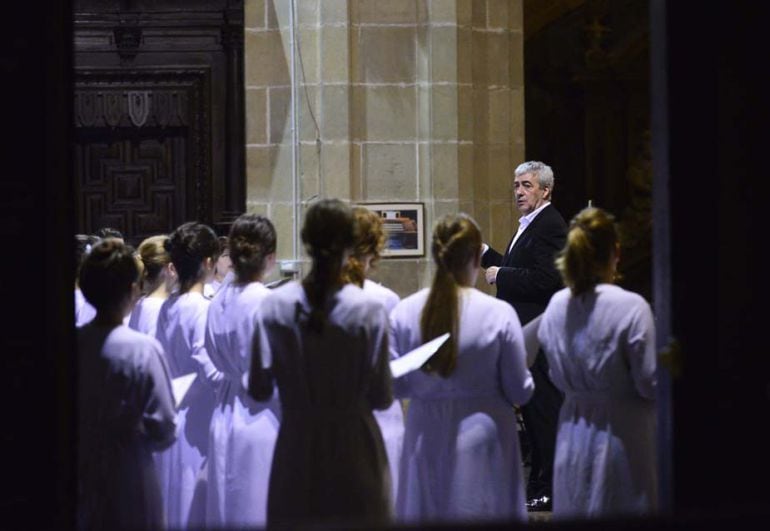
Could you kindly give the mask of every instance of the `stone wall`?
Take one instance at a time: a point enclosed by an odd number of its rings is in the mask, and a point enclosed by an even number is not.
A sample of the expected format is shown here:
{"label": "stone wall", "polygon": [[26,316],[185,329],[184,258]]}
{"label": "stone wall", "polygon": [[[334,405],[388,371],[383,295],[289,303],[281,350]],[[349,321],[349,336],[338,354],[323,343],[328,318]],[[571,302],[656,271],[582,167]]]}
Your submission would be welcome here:
{"label": "stone wall", "polygon": [[[276,225],[279,235],[278,255],[281,260],[303,259],[296,235],[306,203],[317,197],[336,197],[353,202],[422,202],[425,208],[426,256],[419,258],[383,259],[373,276],[403,296],[430,284],[432,269],[429,253],[431,226],[442,214],[466,211],[480,223],[486,240],[498,247],[504,247],[515,228],[511,197],[511,174],[524,155],[522,16],[522,0],[297,0],[293,25],[290,0],[246,0],[245,58],[247,115],[247,210],[268,214]],[[292,107],[297,109],[298,145],[292,132]],[[292,71],[295,80],[292,106]]]}

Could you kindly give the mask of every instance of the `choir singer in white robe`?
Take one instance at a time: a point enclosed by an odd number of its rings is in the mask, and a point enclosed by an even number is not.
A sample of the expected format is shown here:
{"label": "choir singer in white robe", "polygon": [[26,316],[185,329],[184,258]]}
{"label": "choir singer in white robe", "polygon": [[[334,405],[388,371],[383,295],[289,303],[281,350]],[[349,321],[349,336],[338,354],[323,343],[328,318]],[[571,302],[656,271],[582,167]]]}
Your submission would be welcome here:
{"label": "choir singer in white robe", "polygon": [[249,376],[249,394],[257,400],[271,399],[276,385],[280,396],[282,417],[271,470],[268,503],[268,525],[302,526],[312,524],[366,528],[387,524],[390,519],[389,476],[383,440],[371,410],[390,407],[392,399],[387,342],[387,316],[383,307],[365,295],[361,289],[342,280],[342,267],[354,243],[354,220],[350,208],[338,199],[324,199],[312,204],[306,215],[301,237],[312,260],[312,269],[302,282],[292,282],[277,289],[263,301],[255,334]]}
{"label": "choir singer in white robe", "polygon": [[[345,280],[362,288],[365,294],[382,305],[388,314],[400,300],[399,296],[392,290],[366,277],[379,259],[386,241],[382,218],[367,208],[359,206],[353,209],[356,225],[356,240],[351,254],[343,270]],[[392,486],[391,502],[395,504],[398,487],[398,469],[403,445],[404,427],[404,416],[401,400],[394,400],[392,405],[387,410],[377,410],[373,412],[382,433],[387,454]]]}
{"label": "choir singer in white robe", "polygon": [[619,256],[618,234],[612,216],[601,209],[587,207],[571,221],[566,245],[555,262],[567,287],[554,294],[542,317],[538,337],[548,360],[551,379],[565,395],[558,421],[553,486],[553,518],[612,517],[642,516],[654,512],[657,506],[656,415],[655,401],[656,377],[655,327],[650,306],[641,296],[613,285]]}
{"label": "choir singer in white robe", "polygon": [[79,421],[78,460],[77,529],[158,529],[164,527],[163,505],[151,453],[165,449],[175,441],[175,411],[171,387],[161,345],[153,338],[132,330],[122,324],[138,288],[139,273],[131,250],[118,239],[106,239],[95,245],[80,269],[80,286],[86,298],[97,310],[95,318],[78,330],[78,415]]}
{"label": "choir singer in white robe", "polygon": [[518,317],[510,305],[473,288],[479,271],[482,243],[480,229],[469,216],[462,214],[446,216],[437,222],[433,233],[432,254],[437,268],[431,289],[422,290],[402,300],[391,313],[391,347],[399,356],[448,331],[452,336],[423,367],[393,381],[396,397],[410,399],[407,414],[397,502],[397,517],[411,523],[439,521],[526,521],[524,482],[514,406],[526,403],[534,391],[533,379],[527,368],[523,334]]}
{"label": "choir singer in white robe", "polygon": [[280,407],[276,396],[265,403],[257,402],[248,395],[241,379],[248,370],[251,354],[251,343],[259,309],[264,298],[272,292],[262,283],[263,277],[271,272],[276,260],[276,232],[270,220],[258,214],[243,214],[233,223],[228,240],[228,252],[234,272],[233,280],[222,285],[209,306],[206,330],[206,348],[211,360],[224,377],[219,389],[210,429],[206,521],[209,528],[253,528],[265,526],[269,477],[275,443],[279,429]]}
{"label": "choir singer in white robe", "polygon": [[170,236],[167,245],[178,281],[178,288],[162,305],[159,313],[156,334],[166,353],[172,377],[176,378],[193,373],[197,376],[178,406],[177,421],[177,442],[168,450],[167,469],[159,471],[169,488],[164,494],[169,526],[173,529],[199,528],[205,524],[206,460],[208,455],[209,427],[216,400],[216,392],[223,376],[210,360],[205,345],[205,332],[207,312],[210,300],[203,296],[203,287],[213,270],[214,258],[219,252],[219,244],[215,233],[209,226],[195,222],[188,222],[177,228]]}

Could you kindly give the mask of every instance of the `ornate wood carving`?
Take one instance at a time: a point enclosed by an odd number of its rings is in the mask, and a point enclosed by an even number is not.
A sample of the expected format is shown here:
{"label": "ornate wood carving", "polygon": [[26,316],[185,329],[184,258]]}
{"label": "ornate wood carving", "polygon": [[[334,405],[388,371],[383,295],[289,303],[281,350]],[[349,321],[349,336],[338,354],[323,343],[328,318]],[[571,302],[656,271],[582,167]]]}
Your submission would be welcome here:
{"label": "ornate wood carving", "polygon": [[[210,179],[210,147],[207,129],[209,112],[206,108],[210,86],[210,70],[206,68],[171,69],[153,68],[149,69],[83,69],[78,71],[75,88],[76,164],[76,194],[83,231],[92,232],[101,226],[109,225],[121,229],[133,242],[160,232],[168,232],[189,218],[205,220],[210,203],[207,183]],[[139,98],[141,110],[131,111],[131,97]]]}
{"label": "ornate wood carving", "polygon": [[181,12],[178,3],[165,0],[149,3],[80,0],[75,7],[75,82],[73,119],[76,133],[76,197],[79,231],[89,232],[108,224],[118,227],[135,244],[145,235],[168,231],[184,221],[195,219],[227,231],[228,224],[245,209],[245,160],[243,100],[243,2],[239,0],[191,0]]}

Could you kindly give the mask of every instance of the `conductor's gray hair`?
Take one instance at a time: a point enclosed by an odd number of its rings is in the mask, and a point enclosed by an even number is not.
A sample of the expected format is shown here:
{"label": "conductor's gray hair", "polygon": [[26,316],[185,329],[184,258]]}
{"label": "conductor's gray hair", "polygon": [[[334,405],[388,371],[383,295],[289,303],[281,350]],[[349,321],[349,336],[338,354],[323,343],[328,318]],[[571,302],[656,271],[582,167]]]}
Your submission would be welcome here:
{"label": "conductor's gray hair", "polygon": [[537,178],[541,188],[549,188],[553,194],[554,182],[554,175],[551,167],[539,161],[528,161],[517,166],[514,173],[517,178],[527,173],[533,173]]}

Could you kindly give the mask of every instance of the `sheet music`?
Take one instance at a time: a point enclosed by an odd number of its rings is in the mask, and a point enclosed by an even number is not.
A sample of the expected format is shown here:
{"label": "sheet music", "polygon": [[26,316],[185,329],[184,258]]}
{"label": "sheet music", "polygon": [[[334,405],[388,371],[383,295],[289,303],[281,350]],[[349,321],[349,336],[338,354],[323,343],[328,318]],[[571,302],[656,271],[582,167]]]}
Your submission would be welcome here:
{"label": "sheet music", "polygon": [[177,407],[181,404],[197,375],[198,374],[193,372],[171,380],[172,390]]}
{"label": "sheet music", "polygon": [[441,346],[450,337],[450,333],[445,333],[413,350],[395,360],[390,362],[390,367],[393,378],[397,378],[402,376],[407,373],[420,368]]}

